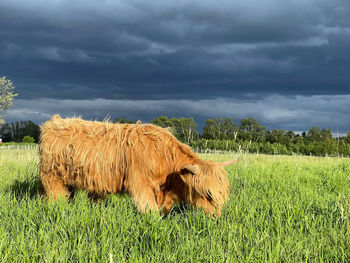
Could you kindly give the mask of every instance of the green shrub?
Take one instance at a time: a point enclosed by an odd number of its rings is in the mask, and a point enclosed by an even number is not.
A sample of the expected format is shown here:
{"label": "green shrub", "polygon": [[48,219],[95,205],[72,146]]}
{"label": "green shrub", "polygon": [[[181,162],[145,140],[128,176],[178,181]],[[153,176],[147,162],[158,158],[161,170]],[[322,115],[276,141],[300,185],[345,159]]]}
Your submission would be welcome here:
{"label": "green shrub", "polygon": [[26,136],[25,136],[22,138],[22,142],[25,143],[34,143],[35,139],[32,137],[28,135]]}

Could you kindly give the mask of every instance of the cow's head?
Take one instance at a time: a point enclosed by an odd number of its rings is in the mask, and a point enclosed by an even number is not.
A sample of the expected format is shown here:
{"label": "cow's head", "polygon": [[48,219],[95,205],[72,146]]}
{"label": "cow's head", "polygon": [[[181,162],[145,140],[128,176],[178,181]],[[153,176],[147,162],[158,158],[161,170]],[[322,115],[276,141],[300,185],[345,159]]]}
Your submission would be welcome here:
{"label": "cow's head", "polygon": [[214,216],[220,216],[221,212],[222,206],[228,197],[229,193],[229,185],[225,169],[223,168],[226,166],[234,163],[238,161],[232,161],[221,163],[217,163],[210,161],[202,161],[204,162],[185,165],[181,172],[181,177],[184,182],[188,186],[189,192],[186,198],[189,203],[196,207],[204,209],[206,213],[208,213]]}

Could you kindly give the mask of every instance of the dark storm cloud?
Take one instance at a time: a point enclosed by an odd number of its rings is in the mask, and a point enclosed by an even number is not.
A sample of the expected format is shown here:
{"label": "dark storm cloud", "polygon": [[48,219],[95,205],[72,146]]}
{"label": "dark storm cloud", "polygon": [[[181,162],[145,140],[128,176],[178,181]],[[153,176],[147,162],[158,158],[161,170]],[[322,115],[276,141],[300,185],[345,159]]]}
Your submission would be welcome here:
{"label": "dark storm cloud", "polygon": [[162,114],[171,117],[188,117],[195,116],[195,121],[202,127],[206,118],[215,118],[219,117],[230,118],[237,122],[248,116],[255,116],[263,125],[280,129],[293,130],[297,127],[301,130],[309,130],[312,126],[316,126],[324,128],[331,128],[335,131],[346,132],[350,126],[350,120],[348,117],[350,110],[350,95],[344,95],[322,96],[318,95],[310,96],[289,96],[272,95],[262,98],[229,99],[223,98],[197,100],[185,99],[177,100],[171,99],[163,100],[117,100],[101,99],[87,100],[51,99],[29,100],[17,100],[14,108],[9,111],[8,118],[12,120],[24,118],[26,119],[30,118],[38,123],[48,119],[54,114],[60,113],[63,117],[81,116],[87,119],[96,119],[101,120],[107,117],[111,117],[115,116],[134,119],[140,119],[146,122]]}
{"label": "dark storm cloud", "polygon": [[[97,98],[128,101],[161,100],[179,100],[214,101],[221,98],[244,101],[249,98],[258,102],[275,95],[320,98],[316,96],[349,94],[350,40],[350,2],[346,0],[325,1],[298,0],[282,1],[273,0],[255,1],[124,1],[58,0],[49,1],[39,0],[28,1],[12,0],[1,0],[0,5],[0,75],[6,75],[15,82],[21,100],[50,99],[64,100],[69,99],[93,101]],[[265,115],[260,118],[270,124]],[[192,114],[190,110],[182,114]],[[222,115],[227,114],[221,109]]]}

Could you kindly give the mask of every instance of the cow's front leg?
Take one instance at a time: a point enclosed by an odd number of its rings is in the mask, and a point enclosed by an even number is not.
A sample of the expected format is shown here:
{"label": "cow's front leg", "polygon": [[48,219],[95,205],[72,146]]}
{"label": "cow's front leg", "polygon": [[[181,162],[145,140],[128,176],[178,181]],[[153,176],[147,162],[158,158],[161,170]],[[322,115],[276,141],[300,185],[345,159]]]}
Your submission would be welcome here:
{"label": "cow's front leg", "polygon": [[148,176],[144,174],[142,169],[137,169],[137,167],[133,167],[130,171],[130,175],[127,179],[125,183],[126,188],[129,193],[132,197],[135,204],[140,212],[144,213],[147,212],[152,212],[160,210],[156,199],[156,191],[157,185],[149,179],[153,176]]}
{"label": "cow's front leg", "polygon": [[136,206],[137,206],[138,210],[143,213],[148,212],[153,212],[158,210],[158,207],[155,194],[152,187],[147,184],[141,181],[137,181],[133,183],[129,182],[128,185],[128,191],[132,197]]}
{"label": "cow's front leg", "polygon": [[158,211],[159,208],[156,201],[156,197],[152,187],[143,185],[142,187],[133,187],[130,192],[130,193],[133,198],[134,202],[136,205],[139,211],[143,213],[147,212],[151,212]]}
{"label": "cow's front leg", "polygon": [[44,173],[43,170],[40,174],[40,180],[38,188],[39,193],[45,196],[46,199],[49,200],[55,201],[56,199],[61,198],[67,199],[69,197],[70,193],[67,186],[64,183],[61,176],[55,175],[57,174],[53,171],[52,173]]}

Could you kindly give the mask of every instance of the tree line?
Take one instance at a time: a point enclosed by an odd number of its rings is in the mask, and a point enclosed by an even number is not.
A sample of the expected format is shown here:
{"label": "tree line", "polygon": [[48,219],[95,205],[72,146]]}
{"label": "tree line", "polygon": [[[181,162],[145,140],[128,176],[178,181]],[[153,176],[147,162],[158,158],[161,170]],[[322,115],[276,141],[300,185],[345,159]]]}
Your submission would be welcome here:
{"label": "tree line", "polygon": [[[149,121],[153,124],[170,129],[175,136],[181,141],[188,144],[194,148],[200,150],[210,149],[215,150],[237,151],[242,150],[254,153],[279,154],[284,154],[323,155],[337,155],[350,156],[350,131],[346,136],[339,138],[334,138],[331,129],[320,128],[315,126],[308,131],[305,131],[300,134],[293,131],[288,131],[281,129],[277,129],[269,130],[261,125],[255,118],[244,118],[238,123],[233,121],[232,118],[220,118],[206,119],[202,135],[198,131],[198,126],[192,117],[188,118],[172,118],[170,119],[166,116],[161,116]],[[137,123],[133,120],[120,118],[113,121],[121,123]]]}
{"label": "tree line", "polygon": [[[38,143],[39,141],[40,134],[41,130],[40,131],[40,126],[29,120],[27,121],[19,121],[7,123],[0,125],[0,139],[1,137],[3,142],[33,142]],[[29,137],[33,139],[28,140]]]}
{"label": "tree line", "polygon": [[[334,138],[331,129],[323,129],[314,126],[308,131],[302,132],[301,134],[281,129],[277,129],[269,130],[265,127],[261,126],[255,118],[246,118],[241,120],[240,123],[235,122],[230,118],[220,118],[206,119],[202,134],[198,132],[198,126],[192,117],[188,118],[169,118],[166,116],[159,116],[150,121],[150,123],[169,129],[176,138],[197,150],[213,150],[236,151],[242,150],[254,153],[279,154],[286,154],[323,155],[337,155],[350,156],[350,131],[346,136],[339,138]],[[30,121],[17,121],[0,125],[0,136],[3,142],[22,142],[25,136],[31,137],[36,143],[39,142],[40,132],[40,126]],[[115,123],[136,123],[136,121],[131,119],[118,118],[113,121]]]}

